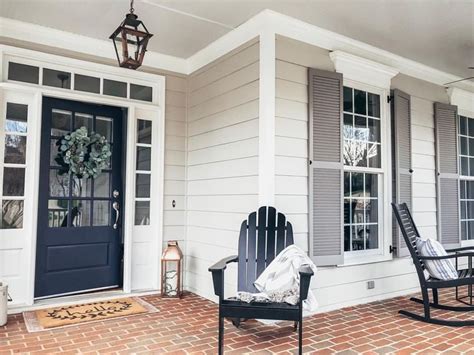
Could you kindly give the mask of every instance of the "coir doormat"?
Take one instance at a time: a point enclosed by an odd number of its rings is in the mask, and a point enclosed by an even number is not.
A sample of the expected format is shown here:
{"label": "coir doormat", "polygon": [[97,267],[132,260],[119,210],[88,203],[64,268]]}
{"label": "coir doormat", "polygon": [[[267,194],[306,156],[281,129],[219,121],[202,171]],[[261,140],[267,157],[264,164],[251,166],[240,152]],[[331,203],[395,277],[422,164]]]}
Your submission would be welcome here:
{"label": "coir doormat", "polygon": [[23,314],[26,326],[29,332],[34,332],[61,327],[76,325],[98,321],[102,321],[114,318],[141,314],[159,312],[156,308],[147,302],[135,297],[130,298],[125,298],[108,300],[97,302],[57,307],[25,312]]}

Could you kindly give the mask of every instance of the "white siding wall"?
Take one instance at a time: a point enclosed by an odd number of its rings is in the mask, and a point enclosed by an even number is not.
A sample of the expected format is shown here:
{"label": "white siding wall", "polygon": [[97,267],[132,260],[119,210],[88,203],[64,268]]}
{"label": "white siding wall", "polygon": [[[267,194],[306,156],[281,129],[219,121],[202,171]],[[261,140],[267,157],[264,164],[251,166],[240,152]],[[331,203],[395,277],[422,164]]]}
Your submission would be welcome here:
{"label": "white siding wall", "polygon": [[[258,157],[259,43],[249,43],[214,63],[200,70],[189,78],[188,111],[187,202],[186,278],[186,289],[209,298],[213,298],[212,280],[208,269],[211,264],[226,256],[236,254],[240,225],[250,212],[258,207]],[[236,291],[236,268],[231,266],[226,274],[226,288]]]}
{"label": "white siding wall", "polygon": [[[277,37],[276,46],[276,191],[276,206],[287,214],[295,227],[297,244],[307,249],[308,227],[307,206],[308,202],[307,145],[308,134],[307,91],[307,69],[311,67],[326,70],[333,71],[334,67],[327,51],[319,48],[281,37]],[[312,284],[322,311],[349,305],[406,294],[417,290],[418,282],[413,266],[409,257],[385,262],[320,268]],[[392,80],[392,88],[398,88],[412,95],[412,116],[414,179],[414,216],[424,237],[436,237],[436,208],[433,101],[446,102],[447,98],[443,88],[401,75]],[[375,280],[375,289],[367,290],[368,280]]]}
{"label": "white siding wall", "polygon": [[[177,240],[181,242],[180,244],[184,249],[185,229],[185,181],[186,177],[185,173],[186,157],[186,116],[187,94],[187,78],[168,74],[166,74],[166,94],[165,121],[165,154],[164,183],[164,223],[163,240],[165,244],[169,240]],[[176,204],[175,208],[172,207],[172,200],[176,200]]]}

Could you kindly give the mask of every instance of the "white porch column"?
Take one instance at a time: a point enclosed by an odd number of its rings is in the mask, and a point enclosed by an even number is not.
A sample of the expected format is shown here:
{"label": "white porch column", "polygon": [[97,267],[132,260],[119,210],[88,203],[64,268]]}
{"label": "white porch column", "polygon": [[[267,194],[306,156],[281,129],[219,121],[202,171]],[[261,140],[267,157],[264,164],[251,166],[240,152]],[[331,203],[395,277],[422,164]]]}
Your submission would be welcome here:
{"label": "white porch column", "polygon": [[260,35],[260,40],[259,44],[260,48],[259,77],[259,171],[259,205],[269,205],[273,206],[275,203],[275,88],[276,84],[275,75],[275,68],[276,62],[275,55],[275,34],[272,30],[263,29]]}

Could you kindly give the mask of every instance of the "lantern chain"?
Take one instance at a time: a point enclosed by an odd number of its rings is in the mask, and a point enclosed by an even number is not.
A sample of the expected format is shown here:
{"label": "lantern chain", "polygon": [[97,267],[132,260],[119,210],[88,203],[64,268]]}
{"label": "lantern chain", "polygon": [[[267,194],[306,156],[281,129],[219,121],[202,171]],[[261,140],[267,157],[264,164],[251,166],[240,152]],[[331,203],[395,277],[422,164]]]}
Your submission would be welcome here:
{"label": "lantern chain", "polygon": [[133,4],[134,6],[134,0],[131,0],[130,3],[130,13],[134,14],[132,13],[134,13],[134,9]]}

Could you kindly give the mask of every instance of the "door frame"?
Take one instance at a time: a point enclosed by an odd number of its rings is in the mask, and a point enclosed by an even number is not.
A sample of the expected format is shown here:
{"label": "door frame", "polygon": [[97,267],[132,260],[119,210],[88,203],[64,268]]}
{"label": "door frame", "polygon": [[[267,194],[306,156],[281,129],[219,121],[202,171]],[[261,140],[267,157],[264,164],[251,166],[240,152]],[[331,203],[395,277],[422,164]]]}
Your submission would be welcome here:
{"label": "door frame", "polygon": [[[36,253],[36,241],[38,210],[39,181],[40,163],[39,165],[42,118],[42,102],[44,96],[96,104],[103,104],[127,109],[126,122],[127,134],[124,140],[125,149],[123,153],[126,159],[125,167],[123,204],[126,212],[123,218],[124,261],[123,268],[123,293],[130,293],[134,291],[159,290],[160,284],[160,263],[163,241],[163,204],[165,129],[165,76],[146,73],[34,51],[7,46],[0,46],[0,91],[27,96],[31,97],[30,105],[34,122],[29,133],[28,145],[35,148],[30,161],[29,173],[25,181],[25,185],[32,184],[33,192],[25,206],[31,209],[28,213],[31,219],[24,231],[27,235],[24,255],[29,264],[25,269],[26,286],[22,304],[34,305],[34,292]],[[144,118],[153,121],[152,174],[152,193],[153,224],[147,226],[157,238],[153,242],[151,259],[156,261],[155,275],[151,275],[150,285],[144,289],[133,286],[133,255],[137,253],[134,249],[134,235],[144,235],[144,226],[134,226],[135,178],[135,154],[137,111]],[[119,98],[103,95],[18,82],[7,80],[7,64],[10,59],[16,62],[25,62],[42,67],[54,68],[60,66],[61,70],[67,69],[74,73],[78,72],[108,79],[148,85],[153,88],[153,99],[151,103],[124,98]]]}

